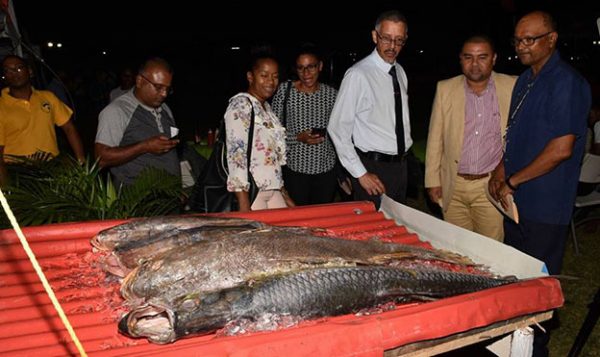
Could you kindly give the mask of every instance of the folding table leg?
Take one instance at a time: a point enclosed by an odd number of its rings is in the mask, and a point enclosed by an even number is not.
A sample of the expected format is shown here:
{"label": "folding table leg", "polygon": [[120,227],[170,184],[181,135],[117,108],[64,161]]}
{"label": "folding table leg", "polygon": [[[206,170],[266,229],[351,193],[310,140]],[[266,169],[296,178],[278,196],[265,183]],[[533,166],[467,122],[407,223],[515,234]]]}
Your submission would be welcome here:
{"label": "folding table leg", "polygon": [[577,239],[576,234],[575,226],[574,222],[574,218],[573,217],[570,224],[571,228],[571,232],[574,246],[575,254],[575,255],[579,255],[579,251]]}

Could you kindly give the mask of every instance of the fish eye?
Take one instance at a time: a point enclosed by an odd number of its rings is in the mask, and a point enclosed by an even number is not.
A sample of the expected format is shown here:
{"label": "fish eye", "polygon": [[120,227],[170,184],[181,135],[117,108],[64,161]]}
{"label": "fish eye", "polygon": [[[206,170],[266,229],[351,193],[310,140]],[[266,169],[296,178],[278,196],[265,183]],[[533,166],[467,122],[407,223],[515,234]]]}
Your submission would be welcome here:
{"label": "fish eye", "polygon": [[212,293],[209,293],[202,297],[201,302],[203,304],[208,304],[206,305],[213,304],[218,301],[220,297],[220,293],[216,292]]}
{"label": "fish eye", "polygon": [[187,311],[191,311],[196,307],[197,303],[198,302],[194,299],[185,299],[181,305],[182,309],[186,310]]}

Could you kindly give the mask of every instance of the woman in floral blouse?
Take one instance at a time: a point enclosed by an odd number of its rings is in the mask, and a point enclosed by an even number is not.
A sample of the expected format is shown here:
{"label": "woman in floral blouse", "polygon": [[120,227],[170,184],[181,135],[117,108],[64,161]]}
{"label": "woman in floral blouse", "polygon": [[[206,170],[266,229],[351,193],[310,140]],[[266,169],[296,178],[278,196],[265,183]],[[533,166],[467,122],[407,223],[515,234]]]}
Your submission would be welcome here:
{"label": "woman in floral blouse", "polygon": [[[241,212],[271,208],[281,208],[294,205],[283,188],[282,167],[286,162],[286,154],[285,131],[267,101],[274,93],[279,81],[279,70],[277,61],[271,55],[258,55],[251,61],[251,65],[246,75],[249,85],[247,92],[239,93],[231,98],[228,107],[224,116],[226,129],[227,161],[229,170],[228,183],[228,190],[236,194]],[[253,108],[255,118],[250,168],[250,172],[259,190],[258,194],[254,202],[250,202],[248,191],[250,187],[248,176],[247,159],[248,137]]]}

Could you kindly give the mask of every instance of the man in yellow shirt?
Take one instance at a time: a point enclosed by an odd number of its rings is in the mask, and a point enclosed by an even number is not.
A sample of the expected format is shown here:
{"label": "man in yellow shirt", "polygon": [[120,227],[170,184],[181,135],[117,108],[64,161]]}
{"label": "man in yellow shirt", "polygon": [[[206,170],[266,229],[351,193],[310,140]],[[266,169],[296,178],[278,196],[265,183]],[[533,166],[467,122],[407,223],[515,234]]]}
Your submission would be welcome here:
{"label": "man in yellow shirt", "polygon": [[24,59],[14,55],[8,55],[2,61],[2,72],[7,88],[3,88],[0,98],[0,185],[4,185],[7,179],[4,155],[29,156],[39,152],[50,153],[53,157],[59,154],[54,125],[58,126],[63,130],[70,145],[76,157],[81,163],[84,159],[83,145],[77,130],[71,119],[72,111],[51,92],[47,91],[34,89],[31,84],[31,72]]}

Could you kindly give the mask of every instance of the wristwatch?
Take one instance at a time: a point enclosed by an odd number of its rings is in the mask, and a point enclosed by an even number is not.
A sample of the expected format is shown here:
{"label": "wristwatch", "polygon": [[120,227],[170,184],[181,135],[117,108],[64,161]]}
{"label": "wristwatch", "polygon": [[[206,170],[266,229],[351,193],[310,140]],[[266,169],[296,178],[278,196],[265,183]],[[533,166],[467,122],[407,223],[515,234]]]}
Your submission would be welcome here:
{"label": "wristwatch", "polygon": [[506,185],[512,190],[515,191],[517,190],[517,187],[513,186],[510,182],[510,177],[511,179],[512,175],[509,175],[505,180]]}

